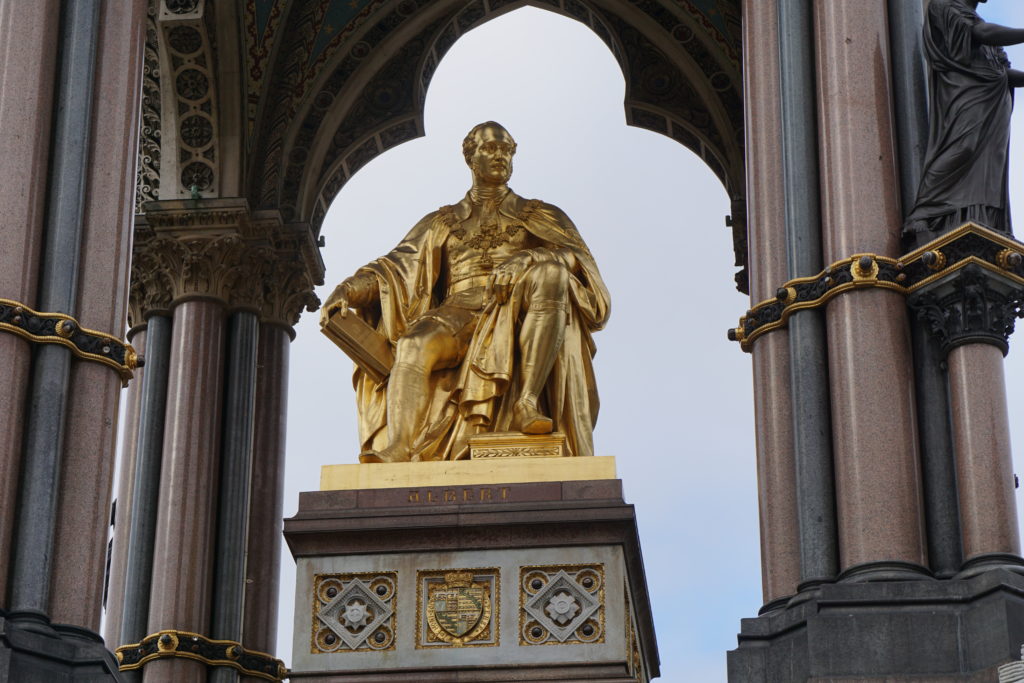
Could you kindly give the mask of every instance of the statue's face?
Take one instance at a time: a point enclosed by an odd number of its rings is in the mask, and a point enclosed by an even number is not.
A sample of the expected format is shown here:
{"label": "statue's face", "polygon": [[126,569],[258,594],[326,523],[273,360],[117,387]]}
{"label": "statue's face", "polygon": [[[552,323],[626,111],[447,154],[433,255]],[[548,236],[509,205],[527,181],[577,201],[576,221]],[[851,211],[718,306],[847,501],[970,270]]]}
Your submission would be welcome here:
{"label": "statue's face", "polygon": [[511,136],[503,127],[486,126],[476,133],[476,148],[469,160],[469,164],[475,176],[486,183],[498,184],[507,182],[512,174],[512,159],[515,149],[515,142]]}

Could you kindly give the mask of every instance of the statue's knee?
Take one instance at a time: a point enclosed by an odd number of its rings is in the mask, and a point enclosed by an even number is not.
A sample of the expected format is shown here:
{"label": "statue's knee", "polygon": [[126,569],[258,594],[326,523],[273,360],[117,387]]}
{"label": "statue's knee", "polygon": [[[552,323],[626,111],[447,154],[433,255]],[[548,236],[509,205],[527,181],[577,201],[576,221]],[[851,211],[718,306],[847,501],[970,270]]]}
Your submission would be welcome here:
{"label": "statue's knee", "polygon": [[432,366],[431,357],[436,346],[436,331],[421,328],[411,330],[398,340],[396,345],[395,358],[396,362],[426,367]]}
{"label": "statue's knee", "polygon": [[533,265],[527,272],[527,279],[532,293],[547,299],[559,299],[565,296],[568,290],[569,272],[565,265],[559,261],[549,261]]}

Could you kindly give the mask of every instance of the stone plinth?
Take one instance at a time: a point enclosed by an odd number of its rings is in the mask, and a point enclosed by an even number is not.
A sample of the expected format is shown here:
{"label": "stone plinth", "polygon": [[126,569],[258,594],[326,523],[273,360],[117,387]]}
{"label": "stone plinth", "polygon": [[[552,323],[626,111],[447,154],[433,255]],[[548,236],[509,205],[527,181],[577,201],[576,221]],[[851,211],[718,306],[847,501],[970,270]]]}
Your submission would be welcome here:
{"label": "stone plinth", "polygon": [[785,607],[742,622],[738,648],[728,653],[730,683],[767,683],[771,681],[927,681],[939,683],[996,681],[999,666],[1018,659],[1024,636],[1024,575],[998,568],[968,579],[826,584],[797,596]]}
{"label": "stone plinth", "polygon": [[[659,675],[659,662],[633,507],[623,501],[612,458],[522,458],[524,469],[535,473],[536,460],[574,462],[581,472],[605,472],[604,478],[503,483],[509,463],[478,462],[363,465],[362,488],[301,493],[298,514],[285,521],[285,536],[297,564],[296,606],[291,679],[309,681],[411,682],[452,681],[602,681],[608,683],[645,682]],[[434,476],[437,467],[454,465],[462,474],[457,483],[443,483]],[[324,468],[325,485],[340,473],[336,468]],[[407,485],[384,488],[378,484],[404,480]]]}
{"label": "stone plinth", "polygon": [[119,673],[116,658],[105,648],[101,636],[87,629],[71,625],[54,624],[43,614],[32,612],[6,613],[0,608],[0,683],[117,683],[123,680]]}

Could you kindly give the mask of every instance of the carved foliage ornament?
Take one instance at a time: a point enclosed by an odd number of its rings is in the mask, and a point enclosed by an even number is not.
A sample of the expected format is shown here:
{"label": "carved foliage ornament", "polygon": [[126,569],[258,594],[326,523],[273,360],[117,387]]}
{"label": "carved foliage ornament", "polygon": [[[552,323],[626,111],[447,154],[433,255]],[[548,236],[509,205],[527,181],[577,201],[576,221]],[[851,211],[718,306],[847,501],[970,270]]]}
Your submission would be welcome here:
{"label": "carved foliage ornament", "polygon": [[277,247],[270,240],[257,238],[249,239],[235,233],[200,236],[192,238],[163,235],[137,230],[133,259],[129,306],[129,326],[140,325],[151,314],[167,314],[175,302],[196,298],[217,299],[233,309],[258,311],[263,321],[290,328],[297,322],[303,309],[314,312],[320,302],[313,292],[314,278],[291,250]]}
{"label": "carved foliage ornament", "polygon": [[957,346],[969,343],[987,343],[997,346],[1005,355],[1008,351],[1008,339],[1014,330],[1016,318],[1024,317],[1024,286],[1014,284],[1008,286],[995,275],[977,265],[970,265],[924,289],[907,301],[920,320],[925,322],[945,353]]}

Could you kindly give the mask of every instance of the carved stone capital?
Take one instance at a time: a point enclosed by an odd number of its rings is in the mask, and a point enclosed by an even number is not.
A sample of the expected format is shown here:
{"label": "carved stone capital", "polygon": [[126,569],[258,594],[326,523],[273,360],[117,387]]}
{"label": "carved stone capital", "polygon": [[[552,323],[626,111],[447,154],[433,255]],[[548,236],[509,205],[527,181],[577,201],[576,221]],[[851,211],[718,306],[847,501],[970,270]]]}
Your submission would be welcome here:
{"label": "carved stone capital", "polygon": [[997,346],[1005,355],[1008,351],[1008,340],[1014,330],[1016,318],[1024,316],[1024,285],[977,264],[970,264],[921,288],[908,299],[908,304],[920,320],[924,321],[939,343],[944,354],[957,346],[972,343],[987,343]]}
{"label": "carved stone capital", "polygon": [[285,259],[278,259],[264,279],[264,287],[265,295],[260,313],[261,322],[278,325],[290,329],[297,323],[303,310],[314,313],[319,307],[320,301],[313,291],[315,284],[301,264]]}
{"label": "carved stone capital", "polygon": [[209,200],[178,200],[144,203],[144,215],[137,217],[132,275],[129,325],[139,325],[150,315],[168,312],[176,303],[199,298],[218,300],[231,310],[248,310],[259,313],[263,321],[290,327],[296,323],[303,308],[315,311],[319,303],[312,289],[323,280],[323,264],[311,231],[304,225],[283,225],[277,212],[251,213],[245,199],[213,199]]}

